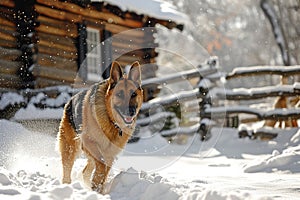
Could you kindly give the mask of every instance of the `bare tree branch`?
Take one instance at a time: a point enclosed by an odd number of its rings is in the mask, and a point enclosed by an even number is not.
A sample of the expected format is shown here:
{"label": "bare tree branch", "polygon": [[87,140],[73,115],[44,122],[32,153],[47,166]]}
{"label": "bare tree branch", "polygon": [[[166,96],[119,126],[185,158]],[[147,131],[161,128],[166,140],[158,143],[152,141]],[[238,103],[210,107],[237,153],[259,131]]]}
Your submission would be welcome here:
{"label": "bare tree branch", "polygon": [[282,25],[278,16],[277,16],[272,3],[268,0],[261,0],[261,7],[264,12],[266,16],[269,20],[271,24],[273,31],[274,36],[279,47],[282,55],[284,65],[288,66],[291,65],[289,51],[288,45],[283,29]]}

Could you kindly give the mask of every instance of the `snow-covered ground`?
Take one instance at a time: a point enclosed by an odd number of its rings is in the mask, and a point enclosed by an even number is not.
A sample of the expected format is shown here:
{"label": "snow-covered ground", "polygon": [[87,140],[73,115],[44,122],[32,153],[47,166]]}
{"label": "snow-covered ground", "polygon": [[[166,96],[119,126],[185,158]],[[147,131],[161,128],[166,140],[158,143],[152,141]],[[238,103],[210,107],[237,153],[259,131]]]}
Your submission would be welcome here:
{"label": "snow-covered ground", "polygon": [[205,199],[213,200],[234,199],[300,199],[300,131],[293,129],[282,131],[274,141],[264,141],[245,139],[239,139],[236,129],[222,128],[214,128],[210,140],[202,143],[197,135],[188,138],[187,143],[183,145],[171,144],[158,135],[144,134],[139,142],[128,145],[113,167],[109,182],[107,186],[108,194],[102,195],[92,191],[84,185],[81,179],[81,171],[86,161],[84,156],[76,161],[72,175],[73,183],[69,185],[60,184],[61,166],[59,156],[55,149],[56,137],[52,135],[31,131],[15,121],[0,120],[0,143],[1,147],[0,154],[0,199],[83,199],[93,200],[100,199]]}

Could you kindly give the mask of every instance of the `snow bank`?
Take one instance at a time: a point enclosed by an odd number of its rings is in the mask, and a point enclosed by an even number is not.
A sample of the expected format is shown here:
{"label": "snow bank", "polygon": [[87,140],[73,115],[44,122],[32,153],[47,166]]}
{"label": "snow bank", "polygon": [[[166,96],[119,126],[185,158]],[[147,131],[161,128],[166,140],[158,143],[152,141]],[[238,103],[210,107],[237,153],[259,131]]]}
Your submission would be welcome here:
{"label": "snow bank", "polygon": [[12,197],[15,199],[91,199],[89,200],[98,199],[178,199],[179,195],[170,188],[175,188],[158,174],[148,174],[145,172],[139,172],[131,168],[124,171],[119,171],[115,178],[111,177],[111,181],[108,185],[108,191],[110,195],[101,195],[92,191],[81,182],[81,171],[85,163],[85,159],[80,159],[75,164],[72,176],[74,181],[72,184],[68,185],[61,184],[60,180],[60,160],[55,149],[55,137],[38,133],[30,132],[20,124],[6,120],[0,120],[0,143],[1,147],[0,152],[1,159],[0,168],[0,199],[7,199]]}
{"label": "snow bank", "polygon": [[246,192],[234,191],[225,192],[209,188],[206,189],[197,185],[182,185],[173,183],[157,174],[149,174],[137,171],[131,168],[116,175],[109,184],[110,184],[110,189],[109,194],[103,195],[92,191],[79,181],[75,181],[71,184],[61,184],[59,180],[50,176],[45,175],[38,172],[32,173],[27,173],[26,171],[22,170],[16,173],[11,172],[0,166],[0,199],[47,199],[51,200],[74,199],[97,200],[141,200],[139,199],[148,200],[160,199],[173,200],[181,199],[180,200],[200,199],[205,200],[225,200],[232,199],[239,200],[262,199],[266,200],[272,198],[262,198],[258,196],[254,196]]}
{"label": "snow bank", "polygon": [[61,199],[86,199],[90,200],[105,199],[110,199],[95,192],[91,191],[84,186],[81,182],[75,182],[69,185],[62,184],[55,178],[38,173],[40,172],[32,173],[28,173],[25,171],[20,171],[15,174],[7,170],[0,166],[0,199],[52,199],[56,200]]}
{"label": "snow bank", "polygon": [[[300,171],[300,128],[290,139],[290,140],[285,142],[286,149],[280,150],[273,150],[272,154],[265,157],[265,158],[261,159],[257,159],[250,163],[244,166],[244,172],[250,173],[263,172],[267,172],[282,171],[292,173],[299,173]],[[281,133],[281,135],[283,134],[285,133]]]}
{"label": "snow bank", "polygon": [[0,166],[4,166],[14,171],[21,169],[33,172],[34,171],[39,171],[43,173],[51,174],[58,171],[53,171],[55,164],[52,158],[58,155],[55,151],[55,141],[56,141],[54,137],[43,133],[32,132],[28,130],[18,123],[5,120],[0,120],[0,147],[1,145],[0,154]]}
{"label": "snow bank", "polygon": [[[284,198],[297,197],[297,188],[300,188],[299,181],[299,171],[300,133],[293,130],[280,133],[274,141],[264,142],[238,138],[237,130],[231,129],[213,129],[212,138],[203,144],[197,136],[184,145],[175,145],[169,143],[158,135],[142,138],[139,142],[127,145],[125,152],[120,157],[112,169],[107,186],[107,195],[101,195],[91,190],[82,183],[81,172],[87,159],[80,158],[75,163],[72,175],[73,182],[69,184],[61,184],[60,179],[61,168],[59,156],[55,151],[55,137],[40,133],[29,131],[18,123],[0,119],[0,154],[1,158],[0,169],[0,199],[74,199],[103,200],[114,199],[118,200],[157,199],[175,199],[186,200],[190,199],[217,200],[235,199],[239,200]],[[247,171],[271,172],[276,175],[271,176],[261,173],[257,175],[253,173],[243,173]],[[288,175],[277,173],[273,168],[283,171],[288,171],[295,174]],[[291,184],[287,189],[283,188],[287,182]],[[266,159],[266,154],[271,153],[275,152]],[[156,172],[149,172],[151,168]],[[137,164],[138,160],[143,161]],[[252,164],[256,161],[256,165]]]}
{"label": "snow bank", "polygon": [[290,173],[299,173],[300,171],[300,146],[297,147],[285,149],[282,153],[276,150],[273,151],[272,155],[266,157],[265,159],[261,160],[257,160],[254,162],[245,166],[244,168],[244,172],[250,173],[259,172],[272,172],[280,170],[281,171],[286,171]]}
{"label": "snow bank", "polygon": [[16,112],[15,116],[13,117],[15,121],[16,120],[26,120],[43,119],[60,119],[62,116],[63,112],[63,108],[59,108],[55,109],[49,108],[41,109],[36,107],[32,104],[27,104],[29,105],[25,108],[22,108]]}
{"label": "snow bank", "polygon": [[[161,177],[160,175],[156,174],[139,173],[135,169],[131,168],[126,171],[120,172],[113,180],[111,184],[111,199],[129,199],[136,200],[141,199],[145,200],[162,199],[169,199],[171,200],[180,198],[178,194],[173,190],[174,186],[166,180]],[[126,194],[126,197],[123,195]]]}
{"label": "snow bank", "polygon": [[8,93],[3,93],[0,97],[0,110],[2,110],[6,108],[7,106],[12,105],[23,103],[25,102],[25,100],[23,96],[16,93],[10,92],[6,92]]}
{"label": "snow bank", "polygon": [[16,173],[11,172],[0,166],[0,198],[5,199],[10,197],[14,197],[14,199],[85,199],[93,200],[101,199],[127,199],[136,200],[141,199],[145,200],[158,199],[178,199],[179,195],[174,192],[171,188],[172,186],[164,180],[158,175],[151,175],[139,173],[133,169],[129,169],[126,171],[121,172],[112,180],[111,185],[110,195],[102,195],[90,190],[82,182],[76,181],[71,184],[61,184],[59,180],[50,176],[45,175],[38,172],[32,173],[27,173],[26,171],[22,170]]}
{"label": "snow bank", "polygon": [[[22,108],[18,110],[13,118],[15,120],[25,120],[48,119],[46,120],[53,119],[60,119],[62,116],[63,112],[63,108],[64,106],[71,97],[66,91],[63,91],[55,98],[49,98],[46,94],[41,92],[31,98],[30,99],[25,108]],[[40,107],[36,106],[40,104],[47,108],[38,108]],[[65,87],[58,87],[58,90],[63,90],[64,88]],[[65,90],[69,89],[65,88]]]}

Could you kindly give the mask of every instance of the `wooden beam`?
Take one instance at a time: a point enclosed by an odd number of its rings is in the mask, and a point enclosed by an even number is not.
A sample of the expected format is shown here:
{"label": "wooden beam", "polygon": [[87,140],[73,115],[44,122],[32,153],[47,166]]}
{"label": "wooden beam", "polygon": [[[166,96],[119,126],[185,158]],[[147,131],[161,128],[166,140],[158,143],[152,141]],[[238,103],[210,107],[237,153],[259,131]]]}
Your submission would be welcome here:
{"label": "wooden beam", "polygon": [[58,20],[46,16],[40,15],[39,15],[37,19],[40,23],[36,30],[47,33],[49,35],[56,35],[72,37],[76,37],[78,36],[76,24],[70,22]]}
{"label": "wooden beam", "polygon": [[[113,36],[113,40],[115,43],[119,43],[129,45],[139,45],[148,46],[152,46],[152,44],[157,44],[152,36],[145,35],[134,36],[129,34],[125,32],[123,32],[119,34]],[[138,35],[138,32],[132,31],[133,34],[137,34]]]}
{"label": "wooden beam", "polygon": [[[115,34],[117,33],[117,35],[114,35],[114,38],[117,40],[122,40],[125,38],[127,41],[129,38],[133,39],[137,39],[144,40],[149,37],[148,35],[149,31],[147,28],[146,30],[141,28],[137,29],[128,29],[128,27],[115,25],[116,24],[106,24],[105,28],[106,27],[107,28],[111,26],[114,31],[111,32]],[[152,36],[152,35],[153,34],[149,35]]]}
{"label": "wooden beam", "polygon": [[15,31],[16,30],[15,25],[15,23],[13,21],[5,19],[6,18],[0,17],[0,24],[2,29],[4,26],[8,28],[8,30],[14,30]]}
{"label": "wooden beam", "polygon": [[[138,60],[139,61],[141,65],[152,63],[155,63],[156,62],[154,58],[146,59],[140,59],[134,58],[130,59],[128,56],[128,60],[122,59],[118,59],[119,64],[122,66],[124,66],[131,65],[133,62]],[[156,86],[160,84],[147,84],[146,86],[145,84],[145,89],[147,86],[147,88],[155,86],[156,87],[158,87]],[[151,79],[153,77],[152,75]]]}
{"label": "wooden beam", "polygon": [[233,114],[239,114],[243,113],[246,114],[255,115],[258,119],[263,120],[263,119],[280,120],[284,120],[289,118],[292,119],[300,119],[300,109],[276,109],[268,111],[263,111],[259,109],[251,108],[243,106],[230,106],[226,107],[213,107],[205,109],[205,111],[201,113],[200,114],[202,118],[213,118],[211,117],[218,118],[224,118],[228,115]]}
{"label": "wooden beam", "polygon": [[68,82],[64,82],[60,80],[55,80],[47,78],[37,77],[35,82],[36,82],[35,86],[37,87],[35,88],[42,88],[54,86],[63,85],[69,85],[72,83]]}
{"label": "wooden beam", "polygon": [[284,76],[300,74],[300,65],[296,65],[294,66],[264,66],[242,67],[236,68],[231,72],[227,74],[225,78],[228,79],[230,79],[244,76],[257,75],[280,75]]}
{"label": "wooden beam", "polygon": [[168,130],[164,130],[160,131],[161,136],[164,137],[172,137],[180,135],[193,135],[193,134],[198,132],[200,127],[200,124],[195,124],[195,125],[187,127],[180,127]]}
{"label": "wooden beam", "polygon": [[37,46],[39,51],[39,53],[47,54],[49,55],[56,56],[68,59],[76,60],[78,56],[77,57],[77,52],[73,53],[75,52],[63,51],[65,50],[51,48],[48,46],[38,44]]}
{"label": "wooden beam", "polygon": [[157,77],[145,80],[142,83],[144,87],[147,87],[147,85],[159,84],[168,83],[173,83],[179,81],[183,79],[187,79],[194,78],[198,77],[198,78],[212,74],[217,72],[217,69],[215,68],[210,68],[206,69],[193,69],[176,73],[167,75],[163,77]]}
{"label": "wooden beam", "polygon": [[15,41],[17,40],[15,36],[17,35],[16,31],[11,30],[7,29],[3,29],[6,27],[1,27],[0,30],[0,38],[6,40],[11,41]]}
{"label": "wooden beam", "polygon": [[53,27],[42,24],[40,26],[36,27],[36,31],[51,34],[62,36],[68,36],[74,38],[78,36],[77,31],[76,33],[67,31],[62,29],[58,27]]}
{"label": "wooden beam", "polygon": [[38,38],[43,40],[45,41],[49,41],[53,43],[55,43],[61,45],[68,46],[76,49],[76,40],[74,38],[65,36],[54,35],[41,32],[38,33]]}
{"label": "wooden beam", "polygon": [[5,6],[12,8],[16,5],[15,4],[13,0],[1,0],[0,3],[0,5]]}
{"label": "wooden beam", "polygon": [[85,22],[86,26],[97,29],[102,30],[103,30],[105,26],[105,22],[101,20],[96,20],[96,19],[92,21],[90,20],[85,20]]}
{"label": "wooden beam", "polygon": [[71,43],[68,45],[61,44],[57,42],[49,40],[49,38],[45,38],[41,37],[38,41],[37,44],[45,46],[48,46],[50,48],[57,49],[69,52],[75,54],[77,53],[77,49],[75,45]]}
{"label": "wooden beam", "polygon": [[128,50],[132,50],[130,51],[148,48],[157,48],[159,44],[152,42],[148,44],[144,43],[140,43],[128,40],[127,41],[125,40],[121,41],[115,40],[113,37],[113,40],[112,45],[117,48]]}
{"label": "wooden beam", "polygon": [[227,90],[217,90],[215,91],[217,96],[223,99],[230,100],[250,100],[264,98],[270,97],[285,96],[299,96],[300,94],[300,83],[296,83],[292,85],[283,85],[271,86],[256,88],[249,89],[243,88],[237,88],[233,90],[225,89]]}
{"label": "wooden beam", "polygon": [[[84,19],[92,18],[96,19],[100,19],[104,20],[109,23],[124,25],[133,28],[140,27],[144,26],[142,22],[129,19],[124,19],[118,16],[111,13],[104,13],[96,10],[96,8],[90,5],[89,5],[85,8],[81,7],[78,5],[69,2],[65,2],[45,0],[37,0],[38,3],[51,7],[54,7],[63,10],[61,14],[60,14],[62,18],[63,15],[65,19],[70,20],[69,16],[67,15],[73,15],[75,14],[81,17],[75,18],[76,22],[80,22]],[[67,12],[63,12],[63,11],[67,11]],[[69,14],[67,14],[68,11]],[[81,21],[76,21],[79,20]]]}
{"label": "wooden beam", "polygon": [[163,106],[169,106],[177,103],[178,104],[181,102],[196,99],[198,98],[200,94],[198,90],[199,89],[194,89],[190,91],[186,91],[178,92],[175,94],[159,97],[156,98],[144,103],[143,104],[141,108],[141,112],[144,112],[150,110],[148,109],[152,109]]}
{"label": "wooden beam", "polygon": [[50,17],[61,20],[65,20],[76,23],[84,21],[83,20],[82,15],[74,14],[58,10],[36,4],[35,3],[35,8],[38,13]]}
{"label": "wooden beam", "polygon": [[67,70],[59,69],[51,67],[41,66],[35,66],[33,70],[33,75],[36,77],[41,77],[50,79],[55,80],[69,82],[69,83],[74,82],[75,77],[76,79],[77,74],[76,72]]}
{"label": "wooden beam", "polygon": [[18,89],[22,87],[22,83],[20,78],[15,75],[6,74],[0,73],[0,87],[3,88],[11,88]]}
{"label": "wooden beam", "polygon": [[37,57],[37,64],[43,66],[51,67],[68,70],[77,72],[77,62],[76,60],[68,59],[56,56],[46,55],[48,54],[43,54],[39,53]]}
{"label": "wooden beam", "polygon": [[145,60],[141,57],[135,56],[124,56],[124,55],[120,57],[115,58],[117,57],[113,57],[113,60],[121,61],[123,62],[130,63],[130,64],[136,61],[139,61],[141,63],[142,60]]}
{"label": "wooden beam", "polygon": [[54,18],[50,16],[50,17],[45,15],[41,13],[40,14],[37,18],[37,22],[38,21],[43,24],[50,26],[59,27],[61,28],[62,26],[65,30],[65,27],[71,28],[75,30],[76,30],[76,26],[74,22],[65,21],[64,19],[64,21]]}
{"label": "wooden beam", "polygon": [[3,39],[0,38],[0,46],[3,47],[12,48],[16,48],[17,46],[17,41],[15,40],[11,41]]}
{"label": "wooden beam", "polygon": [[144,37],[144,33],[141,31],[134,30],[134,31],[128,27],[120,25],[113,24],[109,23],[104,23],[105,27],[105,29],[109,31],[114,34],[122,33],[122,35],[126,35],[126,34],[131,36],[132,37]]}
{"label": "wooden beam", "polygon": [[154,50],[156,49],[140,49],[134,50],[130,49],[116,48],[114,45],[113,50],[119,52],[118,54],[124,55],[125,56],[138,57],[142,57],[146,55],[151,58],[153,58],[157,56],[159,54]]}
{"label": "wooden beam", "polygon": [[154,114],[153,114],[147,117],[140,119],[137,120],[137,125],[142,126],[148,126],[150,124],[154,124],[163,120],[164,121],[169,117],[176,117],[174,112],[159,112]]}
{"label": "wooden beam", "polygon": [[0,73],[10,74],[12,75],[16,75],[18,70],[19,70],[20,66],[21,68],[22,63],[17,61],[12,61],[2,60],[1,58],[0,63]]}
{"label": "wooden beam", "polygon": [[130,30],[130,28],[123,26],[112,24],[105,24],[105,28],[106,30],[111,32],[112,34],[116,34]]}
{"label": "wooden beam", "polygon": [[7,20],[14,22],[14,15],[15,13],[13,8],[3,7],[0,6],[0,15],[1,17],[6,19]]}
{"label": "wooden beam", "polygon": [[6,48],[0,46],[0,59],[13,61],[20,57],[22,53],[21,51],[16,49]]}

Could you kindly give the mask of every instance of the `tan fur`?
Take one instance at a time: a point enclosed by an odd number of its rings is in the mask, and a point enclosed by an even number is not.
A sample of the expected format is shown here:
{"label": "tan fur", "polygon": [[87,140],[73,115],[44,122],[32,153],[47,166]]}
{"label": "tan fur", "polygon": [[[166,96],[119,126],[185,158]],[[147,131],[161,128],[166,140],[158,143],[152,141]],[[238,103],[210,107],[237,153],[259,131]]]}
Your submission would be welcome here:
{"label": "tan fur", "polygon": [[[97,90],[94,94],[92,89],[87,91],[84,97],[82,105],[82,122],[81,133],[79,136],[70,122],[66,104],[60,127],[58,137],[59,149],[61,153],[63,169],[63,183],[71,183],[71,171],[76,157],[82,150],[88,158],[87,164],[83,171],[83,180],[92,187],[92,189],[102,193],[104,192],[104,185],[111,167],[117,155],[124,147],[132,134],[135,127],[136,116],[141,106],[143,97],[141,89],[137,88],[137,83],[140,87],[140,67],[137,62],[132,65],[129,75],[120,75],[120,66],[114,62],[111,71],[111,77],[103,83],[96,84]],[[126,103],[137,107],[132,124],[126,124],[119,112],[114,108],[117,106],[126,106]],[[116,94],[122,90],[125,96],[122,101]],[[136,91],[136,97],[132,97],[132,91]],[[118,129],[123,131],[121,136]]]}
{"label": "tan fur", "polygon": [[[275,127],[276,124],[279,123],[278,126],[279,128],[290,127],[298,127],[298,125],[297,120],[293,119],[288,119],[286,120],[266,120],[265,122],[265,126],[268,126]],[[288,106],[288,102],[287,97],[282,96],[278,98],[277,99],[273,107],[276,109],[285,108],[289,107]]]}
{"label": "tan fur", "polygon": [[[277,98],[277,99],[273,107],[276,109],[281,108],[286,108],[287,106],[286,101],[286,97],[281,97]],[[275,126],[278,121],[279,123],[279,127],[282,127],[282,122],[281,120],[275,121],[277,120],[266,120],[265,122],[265,126],[269,126],[273,127]]]}

